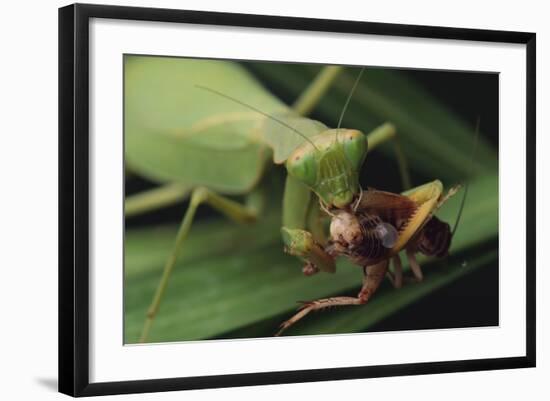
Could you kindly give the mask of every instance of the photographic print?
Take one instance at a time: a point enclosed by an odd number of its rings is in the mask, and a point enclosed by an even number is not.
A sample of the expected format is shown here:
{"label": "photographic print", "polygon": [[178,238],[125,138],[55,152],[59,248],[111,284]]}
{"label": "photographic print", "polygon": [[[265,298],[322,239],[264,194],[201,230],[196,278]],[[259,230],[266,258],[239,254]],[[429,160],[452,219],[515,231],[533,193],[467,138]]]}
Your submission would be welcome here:
{"label": "photographic print", "polygon": [[536,363],[536,221],[535,192],[536,33],[412,25],[183,10],[76,4],[59,9],[59,392],[79,396],[324,381],[533,367]]}
{"label": "photographic print", "polygon": [[124,270],[124,340],[126,344],[356,333],[499,326],[498,222],[499,74],[486,72],[408,69],[209,59],[124,54],[125,253]]}

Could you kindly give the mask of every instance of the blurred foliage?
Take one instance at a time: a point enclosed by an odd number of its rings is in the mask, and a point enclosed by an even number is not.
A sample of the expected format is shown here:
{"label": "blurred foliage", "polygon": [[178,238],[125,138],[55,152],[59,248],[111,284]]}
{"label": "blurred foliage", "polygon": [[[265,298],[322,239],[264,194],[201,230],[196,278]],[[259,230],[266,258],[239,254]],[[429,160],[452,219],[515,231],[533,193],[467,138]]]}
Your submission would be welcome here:
{"label": "blurred foliage", "polygon": [[[231,194],[243,193],[263,176],[277,173],[270,167],[271,146],[266,148],[266,135],[273,137],[273,125],[258,123],[258,116],[238,104],[196,89],[195,83],[202,84],[292,121],[285,105],[264,89],[248,71],[252,71],[267,87],[276,87],[290,99],[296,98],[319,70],[319,66],[266,63],[246,63],[247,70],[233,63],[185,60],[196,64],[192,75],[179,68],[182,59],[140,57],[126,60],[125,88],[126,159],[132,173],[160,183],[173,182],[191,187],[200,184]],[[471,123],[463,121],[420,86],[395,69],[367,69],[344,119],[344,126],[368,132],[383,121],[395,123],[411,169],[417,175],[441,179],[446,185],[470,179],[469,193],[461,224],[453,241],[450,258],[442,261],[420,259],[426,267],[425,282],[396,290],[384,285],[366,306],[336,309],[307,318],[291,329],[287,334],[344,333],[365,331],[374,324],[414,301],[478,269],[496,267],[498,230],[498,164],[496,152],[481,135],[475,159],[471,160],[474,132]],[[282,189],[276,180],[266,180],[271,191],[268,209],[256,225],[238,226],[216,215],[196,221],[175,269],[149,338],[150,342],[175,341],[212,338],[258,337],[272,335],[280,322],[292,314],[298,301],[356,291],[361,282],[361,270],[342,259],[335,275],[321,274],[307,278],[302,276],[299,261],[283,253],[279,232]],[[171,251],[179,221],[175,219],[172,225],[154,224],[125,230],[125,342],[136,342],[166,259]],[[356,69],[349,68],[339,77],[315,110],[315,116],[329,127],[334,126],[357,73]],[[461,198],[456,195],[438,214],[453,225]],[[393,156],[390,145],[380,147],[389,162]],[[366,168],[379,174],[384,172],[367,160]],[[157,70],[154,80],[143,79],[143,75]],[[220,121],[224,124],[207,124],[203,121]]]}
{"label": "blurred foliage", "polygon": [[[388,120],[396,125],[400,140],[412,169],[424,172],[427,176],[432,177],[434,171],[438,171],[438,178],[444,181],[457,182],[473,174],[482,174],[488,171],[496,171],[498,167],[496,151],[490,146],[481,133],[474,160],[471,158],[476,121],[463,121],[459,116],[439,102],[424,89],[398,70],[378,68],[367,68],[364,73],[343,120],[343,127],[358,129],[366,133]],[[320,66],[287,64],[251,63],[249,67],[267,81],[285,91],[292,97],[297,97],[318,72]],[[347,68],[345,73],[336,82],[317,107],[319,115],[323,116],[323,122],[331,128],[337,124],[341,109],[352,87],[359,68]],[[389,143],[381,150],[389,156],[393,157],[391,144]]]}

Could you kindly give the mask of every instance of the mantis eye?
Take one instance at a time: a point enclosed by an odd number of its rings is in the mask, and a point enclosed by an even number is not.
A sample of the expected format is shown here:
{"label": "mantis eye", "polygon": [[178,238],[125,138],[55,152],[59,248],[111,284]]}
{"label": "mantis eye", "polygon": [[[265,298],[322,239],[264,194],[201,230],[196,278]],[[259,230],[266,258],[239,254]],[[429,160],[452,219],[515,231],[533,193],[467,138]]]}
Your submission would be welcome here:
{"label": "mantis eye", "polygon": [[395,227],[390,224],[386,223],[381,223],[376,226],[375,230],[377,237],[381,240],[382,244],[385,248],[392,248],[397,241],[398,237],[398,233]]}

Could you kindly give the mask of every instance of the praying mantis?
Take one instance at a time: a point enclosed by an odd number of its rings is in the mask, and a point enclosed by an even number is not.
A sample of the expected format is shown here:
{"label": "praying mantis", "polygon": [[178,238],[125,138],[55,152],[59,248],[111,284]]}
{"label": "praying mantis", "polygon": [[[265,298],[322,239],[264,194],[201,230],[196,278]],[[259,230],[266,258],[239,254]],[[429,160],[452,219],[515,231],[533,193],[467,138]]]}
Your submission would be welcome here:
{"label": "praying mantis", "polygon": [[[377,241],[382,241],[382,253],[363,266],[365,274],[364,289],[368,289],[369,298],[388,271],[388,263],[391,258],[397,267],[391,279],[399,287],[402,281],[397,255],[413,241],[415,246],[406,252],[416,279],[421,280],[422,274],[413,254],[419,249],[419,234],[427,230],[429,222],[437,222],[433,214],[458,189],[453,187],[445,197],[441,183],[437,180],[399,195],[372,190],[363,191],[359,186],[358,175],[367,153],[382,143],[396,139],[396,128],[390,123],[385,123],[366,135],[356,130],[339,128],[353,92],[348,97],[336,129],[330,130],[322,123],[305,117],[341,71],[342,67],[326,66],[292,107],[288,107],[264,90],[258,90],[259,84],[235,63],[187,59],[143,58],[125,59],[125,120],[126,160],[130,170],[152,179],[172,182],[162,200],[168,203],[191,188],[188,207],[181,222],[173,250],[167,259],[160,281],[146,316],[140,341],[145,342],[148,337],[179,254],[184,250],[198,207],[204,203],[238,223],[251,223],[260,218],[265,196],[262,181],[269,163],[284,164],[288,172],[283,199],[282,235],[287,251],[305,261],[304,274],[311,275],[320,271],[335,272],[334,258],[341,255],[359,259],[365,256],[333,239],[345,238],[360,221],[354,221],[367,210],[382,206],[385,210],[404,210],[401,221],[374,225]],[[307,304],[295,316],[283,323],[282,331],[313,310],[336,305],[350,305],[364,303],[369,299],[360,294],[357,298],[320,300]],[[188,112],[194,106],[177,97],[180,91],[193,91],[196,97],[208,98],[209,110]],[[409,187],[406,162],[396,141],[396,154],[405,187]],[[182,110],[177,121],[165,121],[162,116],[175,108]],[[255,89],[245,103],[227,94],[246,93],[245,88]],[[331,243],[327,241],[323,220],[331,216]],[[240,203],[224,195],[243,195],[244,202]],[[224,163],[217,163],[216,154],[224,156]],[[167,85],[164,76],[172,76],[173,83]],[[398,204],[392,209],[387,204],[388,200]],[[156,162],[159,157],[165,160],[161,167]],[[376,218],[380,218],[382,211],[375,211]],[[371,194],[379,195],[375,202]],[[202,166],[198,172],[193,166]],[[132,212],[127,204],[126,213]],[[141,198],[142,205],[148,198]]]}

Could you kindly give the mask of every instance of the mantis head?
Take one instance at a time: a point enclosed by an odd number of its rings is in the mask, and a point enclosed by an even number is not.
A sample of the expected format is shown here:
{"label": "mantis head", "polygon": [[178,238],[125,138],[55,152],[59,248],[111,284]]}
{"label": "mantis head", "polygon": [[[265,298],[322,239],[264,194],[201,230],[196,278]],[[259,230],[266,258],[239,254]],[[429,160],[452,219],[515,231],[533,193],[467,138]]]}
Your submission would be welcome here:
{"label": "mantis head", "polygon": [[320,200],[328,207],[334,207],[342,209],[351,204],[361,190],[359,183],[359,171],[366,157],[368,146],[367,138],[361,131],[349,129],[340,129],[343,118],[353,94],[364,71],[363,67],[359,73],[343,107],[336,129],[327,130],[311,138],[296,149],[287,160],[286,165],[289,174],[304,183],[319,196]]}
{"label": "mantis head", "polygon": [[361,190],[359,183],[359,171],[366,157],[368,146],[366,136],[358,130],[346,129],[330,129],[310,138],[312,141],[305,142],[294,151],[287,160],[286,165],[287,170],[290,175],[304,183],[316,193],[324,204],[329,207],[344,208],[352,203]]}

